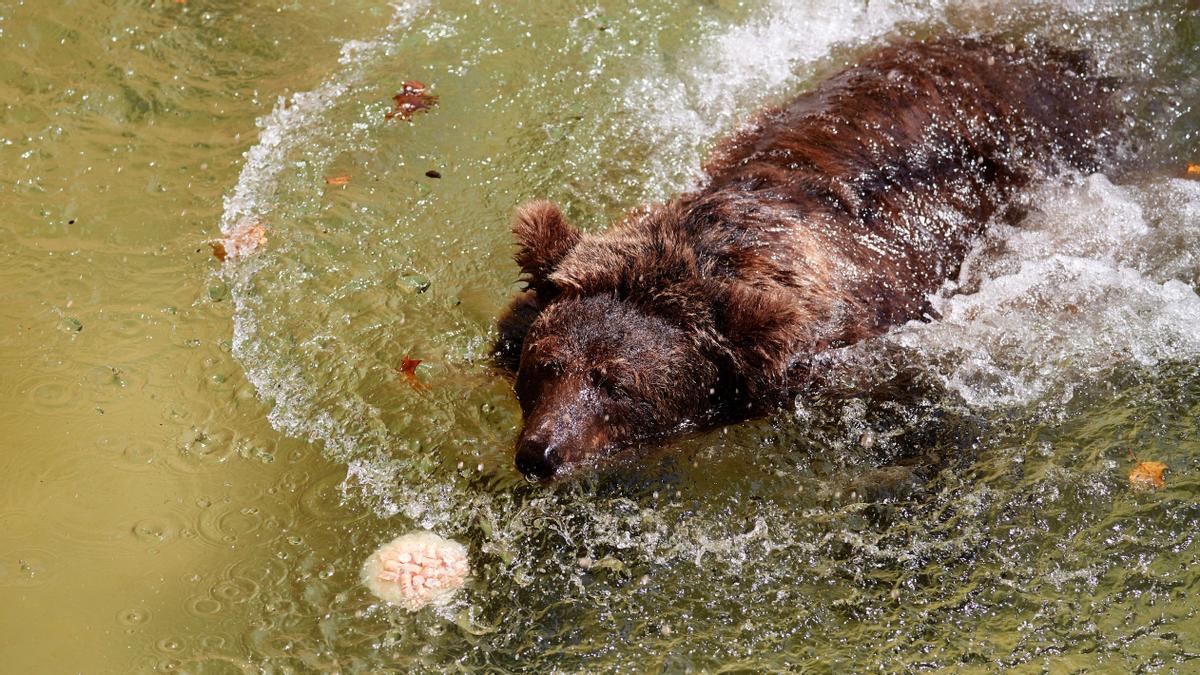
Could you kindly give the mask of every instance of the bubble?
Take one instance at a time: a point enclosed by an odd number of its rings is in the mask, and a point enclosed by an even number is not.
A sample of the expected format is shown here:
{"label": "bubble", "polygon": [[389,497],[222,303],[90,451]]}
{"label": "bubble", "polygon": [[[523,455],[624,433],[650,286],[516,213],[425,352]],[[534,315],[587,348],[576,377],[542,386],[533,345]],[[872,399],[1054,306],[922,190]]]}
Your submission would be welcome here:
{"label": "bubble", "polygon": [[166,517],[150,517],[137,521],[130,530],[138,541],[149,544],[156,544],[168,542],[178,534],[178,525]]}
{"label": "bubble", "polygon": [[179,451],[172,459],[171,466],[187,472],[210,470],[216,465],[224,463],[235,455],[234,434],[231,430],[222,428],[193,427],[182,433],[179,439]]}
{"label": "bubble", "polygon": [[161,652],[169,654],[177,654],[183,651],[185,647],[185,643],[180,638],[174,637],[167,637],[159,640],[155,646]]}
{"label": "bubble", "polygon": [[213,597],[223,603],[230,603],[235,604],[245,602],[253,598],[259,593],[260,587],[257,583],[245,578],[236,577],[219,581],[212,589]]}
{"label": "bubble", "polygon": [[196,596],[189,599],[186,605],[187,613],[199,618],[207,618],[219,615],[224,606],[222,602],[214,598],[206,596]]}
{"label": "bubble", "polygon": [[262,558],[255,560],[247,560],[232,564],[226,572],[226,576],[233,578],[240,578],[247,579],[265,586],[275,586],[292,576],[292,570],[290,566],[276,559],[268,558]]}
{"label": "bubble", "polygon": [[201,537],[208,542],[223,546],[236,544],[240,538],[258,531],[263,526],[263,516],[257,507],[238,506],[243,501],[228,498],[216,503],[202,497],[198,504],[201,509],[198,519],[197,528]]}
{"label": "bubble", "polygon": [[225,648],[230,643],[231,639],[223,635],[208,635],[200,638],[198,643],[204,648],[210,650],[217,650]]}
{"label": "bubble", "polygon": [[84,378],[89,401],[105,403],[119,400],[133,392],[140,392],[146,384],[146,377],[142,368],[123,366],[119,368],[111,366],[97,366],[88,370]]}
{"label": "bubble", "polygon": [[31,588],[45,585],[56,578],[59,564],[58,556],[51,551],[39,549],[17,548],[14,552],[11,548],[0,561],[0,587]]}
{"label": "bubble", "polygon": [[246,507],[241,509],[227,511],[218,518],[217,529],[228,537],[236,538],[255,532],[262,524],[262,518],[258,509],[253,507]]}
{"label": "bubble", "polygon": [[147,610],[140,608],[129,608],[118,613],[117,618],[118,622],[124,626],[131,627],[142,625],[146,623],[150,620],[150,615]]}

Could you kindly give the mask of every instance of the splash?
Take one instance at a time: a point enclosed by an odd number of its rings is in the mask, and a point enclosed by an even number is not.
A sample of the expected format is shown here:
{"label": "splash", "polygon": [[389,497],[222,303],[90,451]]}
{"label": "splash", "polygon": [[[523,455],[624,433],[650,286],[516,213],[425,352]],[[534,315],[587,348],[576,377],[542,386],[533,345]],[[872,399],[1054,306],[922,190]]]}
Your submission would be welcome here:
{"label": "splash", "polygon": [[[961,277],[933,301],[942,318],[929,324],[916,323],[828,358],[899,370],[901,365],[880,363],[881,348],[899,347],[905,359],[921,363],[969,404],[983,408],[1028,404],[1054,393],[1056,406],[1066,405],[1079,378],[1093,378],[1126,361],[1145,366],[1198,357],[1200,345],[1195,248],[1178,247],[1180,239],[1195,243],[1187,223],[1197,207],[1194,183],[1148,179],[1137,185],[1117,188],[1103,175],[1045,186],[1029,200],[1039,208],[1019,229],[999,224],[964,266]],[[653,198],[665,198],[702,180],[700,166],[706,148],[755,110],[803,87],[830,65],[830,52],[846,53],[918,24],[963,32],[1015,32],[1092,50],[1101,68],[1124,81],[1128,98],[1165,98],[1151,91],[1151,77],[1168,57],[1155,46],[1155,31],[1169,30],[1160,17],[1134,5],[1101,1],[1060,5],[1036,2],[1015,5],[975,2],[826,4],[767,2],[760,15],[737,27],[721,29],[679,60],[685,65],[674,69],[652,62],[648,74],[630,88],[623,103],[628,109],[644,111],[639,130],[658,151],[650,159]],[[1168,95],[1174,109],[1160,111],[1155,124],[1165,128],[1187,108]],[[1162,144],[1162,131],[1137,128]]]}
{"label": "splash", "polygon": [[[422,0],[392,4],[393,16],[380,36],[370,40],[351,40],[341,46],[338,69],[313,90],[280,98],[270,114],[258,120],[260,140],[246,152],[244,164],[232,193],[225,198],[220,228],[227,236],[279,217],[284,207],[297,208],[294,204],[283,205],[278,199],[282,180],[299,165],[320,173],[331,156],[325,148],[334,132],[329,119],[330,110],[343,103],[356,86],[363,84],[370,67],[396,47],[399,38],[425,7]],[[388,444],[377,410],[361,401],[345,400],[335,406],[339,414],[316,405],[317,394],[301,375],[307,364],[281,362],[272,338],[278,337],[262,323],[272,313],[264,296],[254,291],[255,278],[273,272],[268,260],[254,258],[241,265],[225,268],[235,305],[233,353],[246,367],[247,376],[261,397],[273,403],[269,419],[274,427],[289,434],[321,443],[336,456],[347,456],[361,448],[380,450]],[[294,269],[276,273],[273,284],[298,284],[309,278],[306,271]],[[314,335],[300,347],[309,354],[323,350],[329,336]],[[352,124],[351,137],[361,137],[372,124],[364,120]],[[319,148],[316,155],[304,151],[313,146]],[[305,159],[292,161],[296,154],[304,155]],[[342,141],[352,147],[355,141]]]}
{"label": "splash", "polygon": [[[1117,188],[1100,176],[1067,187],[1049,187],[1036,199],[1044,210],[1020,230],[999,227],[937,303],[943,320],[905,327],[882,339],[911,353],[969,402],[983,408],[1031,401],[1126,357],[1145,365],[1195,355],[1195,295],[1185,278],[1156,278],[1152,271],[1187,267],[1189,260],[1168,260],[1147,248],[1139,262],[1121,257],[1149,239],[1140,188]],[[429,445],[458,442],[454,430],[407,421],[405,411],[386,411],[359,390],[374,359],[369,349],[332,324],[310,326],[304,335],[276,325],[287,320],[297,294],[262,287],[316,292],[311,263],[287,261],[277,252],[303,257],[284,236],[272,254],[245,261],[229,271],[236,306],[234,350],[259,394],[273,403],[269,421],[279,430],[323,444],[328,455],[349,465],[348,484],[357,486],[383,517],[400,514],[425,527],[448,524],[460,500],[455,477],[432,478],[443,470],[425,454]],[[739,26],[712,26],[670,66],[649,57],[634,59],[639,73],[618,103],[638,125],[631,133],[648,151],[647,191],[662,196],[692,185],[705,147],[758,107],[793,93],[832,67],[830,53],[851,53],[890,34],[979,20],[989,12],[987,3],[794,3],[771,0]],[[391,21],[380,37],[343,44],[339,69],[311,91],[283,99],[260,122],[261,140],[248,151],[239,180],[226,200],[221,229],[234,232],[242,223],[312,217],[291,198],[282,201],[291,173],[320,174],[336,150],[352,150],[381,123],[358,114],[350,125],[332,122],[333,114],[354,106],[354,88],[367,85],[380,61],[397,48],[399,36],[411,26],[423,3],[397,4]],[[1033,32],[1066,42],[1097,35],[1089,29],[1060,29],[1069,23],[1103,27],[1122,15],[1123,7],[1102,3],[1052,9],[1034,2],[1026,12],[1040,21]],[[1147,68],[1148,33],[1140,29],[1126,42],[1109,38],[1099,44],[1102,60],[1136,69]],[[351,282],[314,306],[332,315],[355,288],[366,287],[378,295],[396,295],[377,281]],[[976,26],[977,31],[1001,28],[1025,12],[1010,8],[997,24]],[[1186,184],[1172,185],[1185,209],[1194,208]],[[443,404],[432,416],[461,416],[453,404]],[[1089,231],[1094,216],[1107,224],[1099,233]],[[1166,227],[1164,238],[1181,236],[1177,229]],[[481,163],[495,172],[491,157]]]}
{"label": "splash", "polygon": [[1046,186],[1029,197],[1036,210],[1017,227],[997,226],[934,305],[941,319],[927,323],[911,323],[884,338],[929,365],[939,378],[972,405],[983,408],[1051,402],[1060,408],[1070,402],[1076,383],[1091,381],[1118,366],[1150,367],[1168,362],[1200,359],[1200,297],[1196,293],[1196,247],[1200,242],[1200,183],[1160,178],[1141,185],[1117,186],[1101,174]]}
{"label": "splash", "polygon": [[[1019,664],[1075,646],[1069,636],[1005,633],[999,646],[971,641],[988,632],[976,608],[998,609],[1004,621],[1036,630],[1079,621],[1075,607],[1096,608],[1089,622],[1141,607],[1144,579],[1097,604],[1086,594],[1063,604],[1061,595],[1121,572],[1123,561],[1161,555],[1165,569],[1187,554],[1195,513],[1189,502],[1173,507],[1181,525],[1153,542],[1105,538],[1154,503],[1125,503],[1106,472],[1112,456],[1076,456],[1074,438],[1026,449],[1024,431],[1042,420],[1020,416],[1017,439],[989,439],[974,476],[941,475],[922,499],[874,504],[840,502],[830,484],[869,468],[877,451],[900,444],[864,402],[806,408],[806,419],[742,425],[688,442],[641,467],[546,490],[517,482],[506,447],[520,418],[509,392],[471,358],[485,342],[505,276],[493,270],[509,249],[502,214],[520,195],[574,179],[588,193],[622,182],[622,204],[691,187],[706,147],[756,108],[792,95],[852,54],[889,36],[944,30],[1031,32],[1067,44],[1093,44],[1104,62],[1122,73],[1156,70],[1169,56],[1159,11],[1130,22],[1126,3],[1025,4],[878,2],[768,2],[738,25],[707,24],[671,55],[627,52],[618,15],[602,30],[563,20],[553,8],[444,3],[431,13],[425,44],[400,44],[420,6],[402,5],[380,38],[346,44],[339,69],[312,91],[275,106],[226,203],[222,229],[259,218],[278,228],[267,249],[227,270],[236,307],[234,351],[260,395],[274,403],[269,417],[276,429],[321,443],[327,456],[348,466],[342,495],[367,505],[373,516],[336,531],[337,545],[320,557],[333,568],[354,569],[385,536],[407,526],[434,529],[465,543],[477,574],[452,607],[433,616],[339,623],[372,601],[309,580],[270,589],[266,606],[295,608],[266,620],[310,653],[348,654],[378,668],[432,667],[599,669],[676,654],[701,670],[736,663],[750,670],[779,670],[795,664],[953,668],[971,659]],[[1063,410],[1078,384],[1126,363],[1154,368],[1200,356],[1200,299],[1196,297],[1200,199],[1196,183],[1152,178],[1124,186],[1094,175],[1046,185],[1030,197],[1031,215],[1017,228],[998,226],[936,302],[941,320],[907,326],[841,355],[916,363],[990,419],[1005,418],[1007,406],[1041,400]],[[384,56],[423,49],[426,58],[447,59],[441,105],[399,149],[378,141],[384,121],[364,114],[360,90],[394,74]],[[333,157],[386,157],[389,169],[358,172],[343,202],[305,200]],[[1172,421],[1194,405],[1194,394],[1155,393],[1128,405]],[[408,352],[427,360],[429,389],[417,391],[395,375],[395,359]],[[418,159],[446,163],[436,189],[421,182],[425,165],[407,175],[390,167]],[[415,286],[397,258],[412,253],[433,261]],[[505,66],[531,39],[546,62]],[[909,626],[930,626],[930,652],[910,649]],[[901,433],[929,425],[923,412],[904,409]],[[421,158],[414,146],[440,132],[456,157],[428,143]],[[1055,597],[1038,595],[1040,581],[1059,568]],[[573,91],[581,104],[543,126]],[[661,31],[669,31],[675,3],[664,3]],[[465,37],[437,41],[456,20]],[[614,102],[610,83],[633,82]],[[436,357],[466,344],[459,360]],[[1174,602],[1168,583],[1155,601]],[[589,114],[601,133],[586,137]],[[1150,632],[1141,624],[1116,636]]]}
{"label": "splash", "polygon": [[409,25],[425,5],[424,0],[411,0],[392,4],[394,13],[382,35],[369,41],[351,40],[342,45],[339,57],[340,68],[313,90],[279,98],[271,113],[257,121],[260,130],[259,141],[245,153],[245,162],[232,192],[224,199],[224,210],[220,224],[221,231],[228,236],[245,222],[264,219],[270,216],[277,203],[275,198],[280,177],[288,168],[287,160],[294,152],[323,135],[328,123],[326,115],[330,108],[362,81],[366,70],[363,66],[394,48],[396,35]]}
{"label": "splash", "polygon": [[905,22],[931,20],[940,15],[945,3],[868,2],[864,3],[806,3],[771,0],[753,19],[732,28],[714,26],[713,33],[698,42],[707,46],[685,56],[684,67],[676,70],[654,62],[646,63],[648,72],[629,87],[623,103],[642,123],[642,131],[657,151],[651,158],[652,175],[665,178],[652,198],[661,199],[692,185],[701,178],[702,147],[757,109],[809,79],[835,46],[848,49],[875,41]]}

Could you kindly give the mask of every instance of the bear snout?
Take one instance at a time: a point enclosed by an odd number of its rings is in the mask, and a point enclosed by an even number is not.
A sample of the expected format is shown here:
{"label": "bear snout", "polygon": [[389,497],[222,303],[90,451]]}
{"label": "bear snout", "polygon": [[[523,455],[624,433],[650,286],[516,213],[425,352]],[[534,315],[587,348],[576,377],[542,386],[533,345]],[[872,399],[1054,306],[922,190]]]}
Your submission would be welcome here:
{"label": "bear snout", "polygon": [[515,460],[516,466],[521,473],[527,477],[537,480],[544,480],[554,476],[562,462],[561,456],[557,448],[542,439],[534,438],[524,438],[519,442]]}
{"label": "bear snout", "polygon": [[595,411],[577,404],[549,411],[538,407],[527,417],[525,428],[516,442],[515,465],[520,472],[531,479],[544,480],[564,475],[579,465],[601,458],[610,451],[609,436]]}

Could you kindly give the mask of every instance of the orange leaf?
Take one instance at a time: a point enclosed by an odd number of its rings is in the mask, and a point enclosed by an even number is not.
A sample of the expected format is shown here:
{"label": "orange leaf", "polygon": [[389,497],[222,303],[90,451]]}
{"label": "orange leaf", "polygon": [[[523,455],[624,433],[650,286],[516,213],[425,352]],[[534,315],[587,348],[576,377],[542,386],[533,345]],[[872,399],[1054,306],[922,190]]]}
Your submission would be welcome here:
{"label": "orange leaf", "polygon": [[324,182],[328,185],[339,186],[346,186],[350,181],[350,175],[340,175],[338,176],[326,177]]}
{"label": "orange leaf", "polygon": [[394,110],[385,114],[385,119],[390,120],[394,118],[398,118],[409,121],[415,113],[429,110],[437,103],[438,97],[428,93],[424,84],[414,80],[403,82],[402,91],[393,96]]}
{"label": "orange leaf", "polygon": [[1186,174],[1189,176],[1200,177],[1200,164],[1195,164],[1189,163],[1186,168]]}
{"label": "orange leaf", "polygon": [[1153,461],[1139,462],[1129,474],[1129,480],[1132,487],[1137,488],[1149,488],[1160,489],[1165,486],[1164,473],[1167,467],[1164,463]]}
{"label": "orange leaf", "polygon": [[396,371],[404,376],[405,380],[416,390],[427,390],[428,386],[420,381],[416,374],[416,370],[422,361],[418,359],[413,359],[406,356],[402,359],[401,366]]}
{"label": "orange leaf", "polygon": [[213,244],[214,253],[220,260],[235,259],[252,254],[261,246],[265,244],[267,240],[265,227],[262,222],[248,219],[242,221],[219,242]]}

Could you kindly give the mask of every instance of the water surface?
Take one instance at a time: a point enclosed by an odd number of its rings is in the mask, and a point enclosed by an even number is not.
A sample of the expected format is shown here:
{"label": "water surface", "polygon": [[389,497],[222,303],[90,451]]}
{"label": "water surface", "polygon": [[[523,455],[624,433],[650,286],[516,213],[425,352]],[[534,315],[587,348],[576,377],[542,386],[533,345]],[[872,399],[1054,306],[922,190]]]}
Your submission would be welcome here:
{"label": "water surface", "polygon": [[[638,2],[369,2],[191,3],[168,2],[0,3],[0,176],[4,187],[0,415],[6,435],[0,501],[0,634],[13,672],[207,672],[809,669],[818,672],[931,668],[1188,672],[1196,667],[1200,464],[1200,184],[1179,176],[1199,156],[1197,14],[1181,3]],[[1104,68],[1125,82],[1134,169],[1105,175],[1064,177],[1031,190],[1019,226],[998,225],[935,303],[942,317],[827,356],[827,368],[849,380],[884,382],[899,372],[921,385],[896,398],[805,399],[769,418],[689,438],[639,463],[552,487],[527,485],[512,469],[511,448],[520,415],[508,385],[486,363],[493,319],[516,287],[507,219],[520,201],[551,197],[584,229],[600,229],[628,208],[693,186],[704,152],[759,106],[788,99],[888,37],[983,31],[1091,48]],[[412,614],[380,604],[357,583],[358,566],[376,545],[413,528],[429,528],[468,544],[477,574],[451,605]],[[914,489],[865,500],[859,493],[915,446],[929,468]],[[255,255],[220,264],[206,242],[258,222],[267,242]],[[409,121],[385,119],[404,81],[419,80],[440,98],[436,108]],[[1132,491],[1126,475],[1143,458],[1170,466],[1164,490]],[[418,389],[397,369],[405,357],[420,359]]]}

